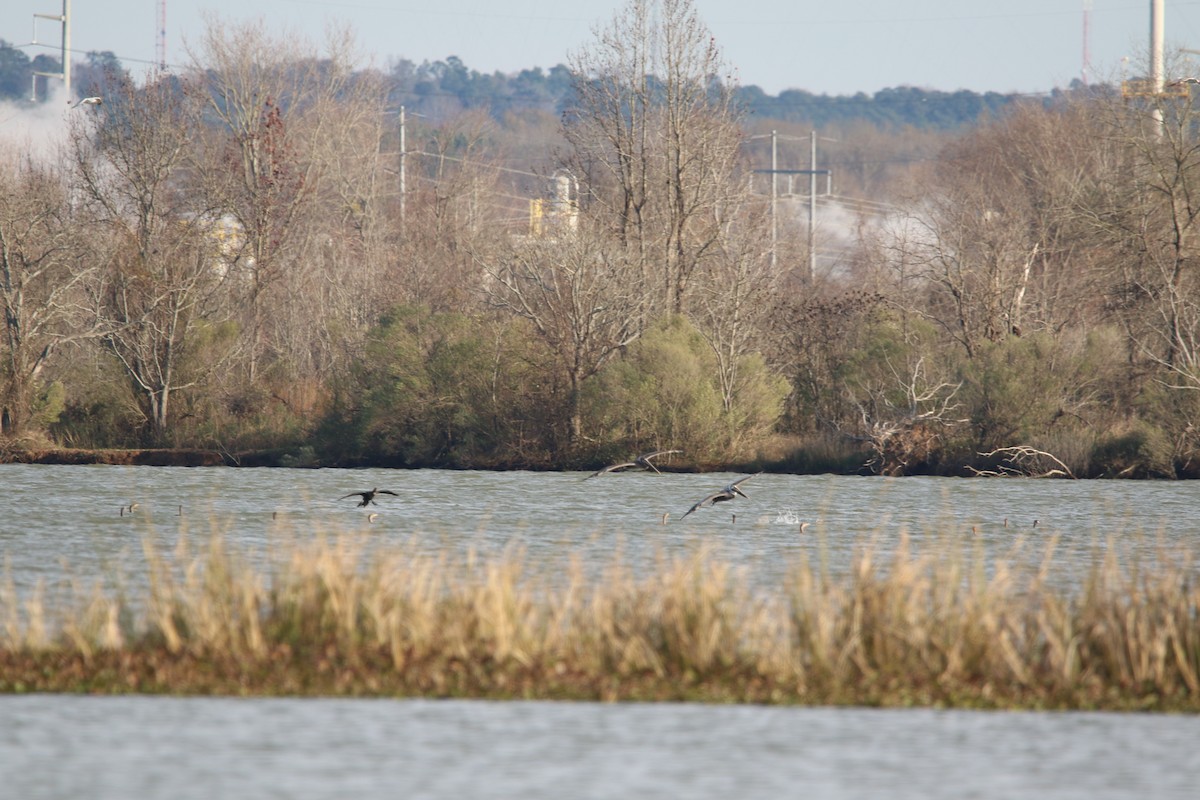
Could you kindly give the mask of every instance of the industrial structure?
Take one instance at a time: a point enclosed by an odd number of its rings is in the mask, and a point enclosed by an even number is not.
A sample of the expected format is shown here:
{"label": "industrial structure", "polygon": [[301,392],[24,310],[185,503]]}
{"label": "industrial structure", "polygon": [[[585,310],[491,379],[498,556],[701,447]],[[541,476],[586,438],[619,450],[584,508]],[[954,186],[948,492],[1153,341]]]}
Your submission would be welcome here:
{"label": "industrial structure", "polygon": [[[1164,64],[1165,26],[1165,0],[1150,0],[1150,11],[1149,67],[1147,76],[1122,81],[1122,96],[1127,98],[1177,96],[1188,97],[1189,90],[1186,83],[1176,81],[1169,84],[1165,81]],[[1155,110],[1154,114],[1161,118],[1161,111]]]}
{"label": "industrial structure", "polygon": [[56,73],[34,71],[32,76],[31,97],[36,98],[37,94],[36,87],[37,77],[57,78],[63,80],[67,102],[71,102],[72,97],[71,92],[70,31],[70,0],[63,0],[61,15],[34,13],[33,36],[32,44],[38,44],[37,37],[37,19],[45,19],[58,22],[61,28],[61,71]]}
{"label": "industrial structure", "polygon": [[536,237],[568,234],[577,230],[579,210],[579,189],[578,180],[570,170],[563,168],[555,171],[549,181],[549,198],[535,198],[530,201],[529,235]]}

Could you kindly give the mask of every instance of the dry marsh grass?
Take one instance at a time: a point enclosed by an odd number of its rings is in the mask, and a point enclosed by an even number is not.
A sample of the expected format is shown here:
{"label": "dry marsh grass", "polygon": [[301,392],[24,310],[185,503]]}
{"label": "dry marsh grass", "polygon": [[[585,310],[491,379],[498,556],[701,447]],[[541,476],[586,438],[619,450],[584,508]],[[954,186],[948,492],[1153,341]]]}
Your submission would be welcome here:
{"label": "dry marsh grass", "polygon": [[547,575],[517,550],[499,558],[432,556],[404,546],[368,547],[360,536],[320,537],[276,552],[268,567],[253,568],[215,532],[200,552],[159,553],[147,543],[148,596],[131,601],[124,592],[77,585],[67,610],[52,614],[39,591],[21,598],[9,580],[0,592],[0,692],[53,691],[473,697],[992,707],[1200,710],[1200,592],[1190,555],[1163,552],[1151,568],[1110,555],[1070,594],[1051,585],[1054,554],[1048,550],[1040,571],[953,550],[917,555],[903,541],[887,555],[868,545],[861,549],[849,574],[835,576],[802,561],[769,593],[710,551],[660,559],[639,576],[619,559],[591,576],[580,564]]}

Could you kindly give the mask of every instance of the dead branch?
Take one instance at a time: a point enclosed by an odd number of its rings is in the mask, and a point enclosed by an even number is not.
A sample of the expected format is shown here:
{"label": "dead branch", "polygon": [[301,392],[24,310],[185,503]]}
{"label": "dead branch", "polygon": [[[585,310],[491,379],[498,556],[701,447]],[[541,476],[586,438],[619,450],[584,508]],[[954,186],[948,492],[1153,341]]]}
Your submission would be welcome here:
{"label": "dead branch", "polygon": [[[1016,445],[979,453],[980,456],[987,458],[1003,455],[1008,464],[1000,464],[996,470],[981,470],[971,469],[972,473],[979,477],[1003,477],[1014,475],[1025,477],[1067,477],[1073,479],[1077,478],[1067,465],[1054,455],[1027,445]],[[1058,466],[1046,470],[1041,462],[1045,458]]]}

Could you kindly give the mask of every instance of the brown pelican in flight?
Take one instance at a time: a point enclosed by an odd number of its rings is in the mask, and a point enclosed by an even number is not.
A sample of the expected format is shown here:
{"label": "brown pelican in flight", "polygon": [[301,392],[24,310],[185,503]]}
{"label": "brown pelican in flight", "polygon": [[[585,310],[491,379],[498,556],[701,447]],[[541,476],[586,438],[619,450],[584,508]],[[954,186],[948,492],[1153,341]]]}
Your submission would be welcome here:
{"label": "brown pelican in flight", "polygon": [[384,489],[373,488],[372,490],[359,492],[353,492],[343,496],[338,500],[357,496],[362,498],[361,502],[355,507],[364,507],[373,503],[377,494],[383,494],[399,496],[396,492]]}
{"label": "brown pelican in flight", "polygon": [[733,500],[738,496],[745,498],[749,497],[738,486],[756,475],[748,475],[729,484],[722,489],[709,495],[693,505],[690,509],[681,516],[681,519],[687,516],[700,508],[710,506],[716,503]]}
{"label": "brown pelican in flight", "polygon": [[601,469],[584,479],[595,477],[602,474],[619,471],[631,468],[638,467],[656,472],[661,474],[657,467],[650,460],[663,455],[682,453],[682,450],[672,449],[651,452],[637,456],[633,461],[625,462],[611,465]]}

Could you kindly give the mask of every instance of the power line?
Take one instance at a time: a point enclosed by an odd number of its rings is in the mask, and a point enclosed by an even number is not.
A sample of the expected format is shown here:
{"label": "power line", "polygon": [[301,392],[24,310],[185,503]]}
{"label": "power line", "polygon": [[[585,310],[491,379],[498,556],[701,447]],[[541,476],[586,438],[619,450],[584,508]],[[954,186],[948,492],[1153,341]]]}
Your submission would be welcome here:
{"label": "power line", "polygon": [[831,201],[846,206],[854,206],[866,210],[881,214],[894,212],[902,210],[897,206],[880,201],[834,194],[822,196]]}
{"label": "power line", "polygon": [[[156,60],[142,59],[122,56],[109,50],[66,48],[67,52],[75,54],[90,55],[95,54],[100,55],[108,53],[122,63],[131,62],[156,66],[178,70],[187,69],[186,65],[178,64],[161,64]],[[13,49],[21,49],[31,47],[40,47],[60,51],[64,48],[41,42],[29,42],[20,44],[10,45]]]}
{"label": "power line", "polygon": [[484,168],[542,179],[546,179],[550,176],[539,174],[534,172],[512,168],[498,166],[485,162],[462,158],[420,150],[410,150],[408,155],[419,155],[437,159],[441,159]]}

